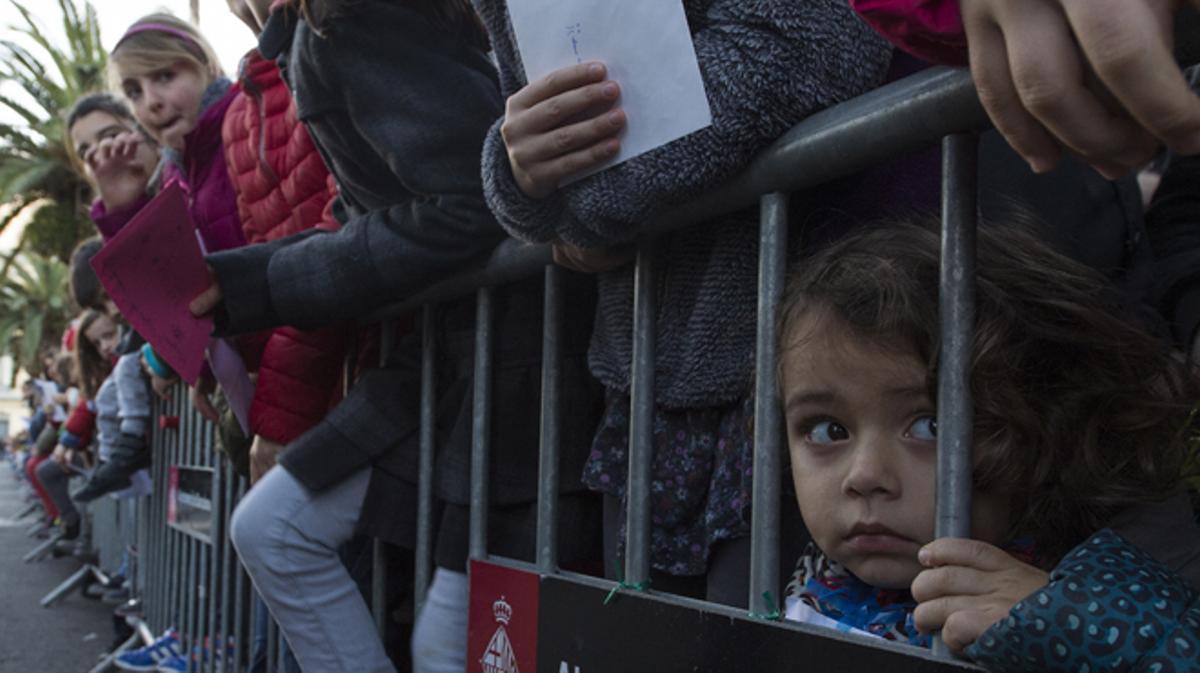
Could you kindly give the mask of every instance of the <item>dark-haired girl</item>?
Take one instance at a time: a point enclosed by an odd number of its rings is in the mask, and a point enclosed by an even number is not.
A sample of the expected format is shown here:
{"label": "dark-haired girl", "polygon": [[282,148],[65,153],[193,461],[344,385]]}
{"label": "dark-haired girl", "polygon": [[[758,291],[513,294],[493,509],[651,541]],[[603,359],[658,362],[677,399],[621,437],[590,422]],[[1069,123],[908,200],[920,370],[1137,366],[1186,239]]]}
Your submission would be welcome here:
{"label": "dark-haired girl", "polygon": [[[296,110],[339,185],[337,233],[313,232],[210,256],[215,286],[192,305],[200,314],[213,308],[219,332],[238,333],[284,324],[307,328],[358,318],[479,262],[505,235],[484,204],[480,182],[480,153],[485,133],[503,109],[485,33],[467,2],[357,0],[277,5],[264,26],[259,45],[265,56],[279,58],[295,96]],[[248,570],[305,671],[393,671],[363,599],[336,552],[358,530],[411,549],[415,530],[418,362],[414,335],[402,338],[391,366],[366,373],[325,420],[287,446],[279,461],[238,506],[231,535]],[[413,647],[416,670],[426,670],[438,660],[465,661],[467,479],[474,299],[440,305],[436,318],[439,348],[437,489],[445,515],[436,523],[438,566],[421,621],[432,627],[436,653]],[[531,559],[534,537],[510,531],[532,531],[528,506],[536,491],[537,385],[540,356],[540,280],[496,291],[494,337],[498,366],[494,377],[492,502],[506,535],[491,539],[493,552]],[[583,380],[589,303],[577,294],[570,310],[578,312],[565,347],[566,405],[575,417],[594,418],[597,404]],[[565,427],[564,491],[583,490],[578,478],[588,442]]]}
{"label": "dark-haired girl", "polygon": [[148,201],[147,190],[154,185],[159,163],[158,147],[139,127],[132,113],[125,104],[109,93],[93,93],[82,97],[73,104],[65,118],[67,154],[77,172],[85,178],[95,191],[97,199],[90,212],[100,228],[105,229],[105,218],[139,210]]}
{"label": "dark-haired girl", "polygon": [[[787,602],[787,618],[924,646],[937,630],[952,648],[995,670],[1193,670],[1198,630],[1194,588],[1113,528],[1124,513],[1168,500],[1179,492],[1196,390],[1183,366],[1159,342],[1122,319],[1103,277],[1059,255],[1032,236],[1009,227],[981,228],[978,247],[977,314],[970,375],[974,406],[973,539],[933,539],[937,392],[939,235],[931,228],[908,224],[885,224],[848,237],[803,262],[784,301],[781,334],[781,391],[799,508],[814,540],[799,561]],[[1197,529],[1187,521],[1172,532],[1174,547],[1196,549]],[[1182,668],[1141,668],[1163,655]]]}

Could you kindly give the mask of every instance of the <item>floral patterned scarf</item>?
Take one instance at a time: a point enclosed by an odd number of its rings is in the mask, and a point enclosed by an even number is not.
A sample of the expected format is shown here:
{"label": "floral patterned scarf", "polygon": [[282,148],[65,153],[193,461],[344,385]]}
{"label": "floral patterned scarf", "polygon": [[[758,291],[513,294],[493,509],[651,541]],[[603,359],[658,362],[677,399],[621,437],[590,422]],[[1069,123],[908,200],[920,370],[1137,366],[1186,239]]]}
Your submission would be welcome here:
{"label": "floral patterned scarf", "polygon": [[[930,647],[932,637],[918,632],[913,618],[916,602],[907,590],[880,589],[870,586],[852,574],[837,562],[829,558],[813,543],[809,543],[799,560],[793,577],[787,588],[787,618],[819,623],[846,631],[860,631],[889,640],[903,642],[922,647]],[[1032,541],[1022,538],[1005,545],[1004,550],[1021,561],[1037,565]],[[797,613],[812,614],[804,608],[809,608],[821,617],[815,618],[796,617]]]}
{"label": "floral patterned scarf", "polygon": [[853,575],[840,564],[827,557],[814,543],[810,543],[801,556],[792,579],[787,588],[787,603],[801,602],[818,613],[844,626],[889,640],[904,642],[921,647],[930,647],[930,636],[918,633],[912,615],[917,604],[908,591],[874,588]]}

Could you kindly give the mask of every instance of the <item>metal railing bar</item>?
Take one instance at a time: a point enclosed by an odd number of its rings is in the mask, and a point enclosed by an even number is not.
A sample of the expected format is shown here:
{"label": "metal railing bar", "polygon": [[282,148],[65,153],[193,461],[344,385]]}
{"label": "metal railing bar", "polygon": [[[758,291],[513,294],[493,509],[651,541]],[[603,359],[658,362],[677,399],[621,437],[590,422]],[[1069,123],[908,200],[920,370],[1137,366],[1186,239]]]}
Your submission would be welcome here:
{"label": "metal railing bar", "polygon": [[635,585],[643,584],[649,579],[651,534],[649,501],[653,451],[653,431],[655,400],[655,366],[658,288],[656,248],[654,239],[648,239],[639,244],[636,261],[634,292],[633,357],[630,382],[630,417],[628,463],[626,486],[626,535],[624,576],[626,582]]}
{"label": "metal railing bar", "polygon": [[[977,211],[978,137],[974,134],[949,135],[943,142],[942,235],[939,290],[940,356],[938,367],[937,432],[936,537],[970,537],[972,471],[973,406],[970,385],[971,346],[975,319],[975,250]],[[952,656],[944,642],[935,637],[932,650],[939,656]]]}
{"label": "metal railing bar", "polygon": [[752,613],[768,614],[777,608],[780,597],[778,584],[779,574],[781,428],[777,381],[777,313],[784,286],[787,262],[788,194],[776,193],[762,196],[758,286],[754,441],[750,576],[748,604]]}
{"label": "metal railing bar", "polygon": [[[232,567],[234,575],[234,589],[233,631],[235,635],[236,649],[234,658],[237,663],[248,662],[250,654],[247,650],[253,638],[253,634],[248,634],[248,622],[253,623],[253,619],[247,619],[248,612],[252,610],[254,602],[251,598],[252,588],[248,586],[247,576],[240,563],[236,558],[236,549],[234,549],[234,557]],[[239,502],[246,492],[246,480],[239,478],[237,485],[237,498]]]}
{"label": "metal railing bar", "polygon": [[422,313],[422,349],[418,475],[417,532],[415,548],[414,614],[419,615],[424,604],[432,572],[433,522],[433,490],[436,394],[435,384],[436,342],[434,330],[434,305],[426,305]]}
{"label": "metal railing bar", "polygon": [[381,637],[386,636],[387,616],[387,576],[388,556],[387,549],[384,542],[378,539],[372,539],[372,597],[371,602],[372,614],[377,630]]}
{"label": "metal railing bar", "polygon": [[[387,619],[387,583],[388,551],[384,542],[375,538],[372,542],[372,599],[371,604],[373,617],[378,631],[382,638],[385,634]],[[386,367],[390,359],[395,346],[396,326],[394,320],[385,320],[380,325],[380,340],[379,367]]]}
{"label": "metal railing bar", "polygon": [[[219,634],[220,629],[219,616],[224,614],[221,609],[222,603],[222,582],[224,575],[224,540],[228,537],[226,533],[226,522],[225,478],[222,470],[214,464],[214,483],[213,487],[214,505],[212,543],[210,547],[210,575],[209,579],[208,608],[209,616],[207,629],[210,639],[210,654],[206,661],[206,670],[211,673],[217,667],[217,660],[224,652],[224,641]],[[215,450],[209,452],[211,462],[217,458]]]}
{"label": "metal railing bar", "polygon": [[[810,115],[757,156],[739,176],[690,203],[671,209],[640,229],[645,234],[659,234],[752,206],[762,194],[797,191],[857,172],[937,143],[945,134],[986,129],[989,123],[976,94],[968,71],[937,66],[886,85],[855,98]],[[500,244],[484,266],[437,284],[367,319],[368,323],[389,315],[398,315],[432,301],[443,301],[470,293],[481,286],[499,285],[534,275],[551,260],[550,246],[522,244],[513,240]]]}
{"label": "metal railing bar", "polygon": [[265,638],[266,670],[270,673],[278,672],[277,658],[279,630],[277,623],[272,616],[268,618],[267,633]]}
{"label": "metal railing bar", "polygon": [[472,428],[469,553],[471,559],[482,560],[487,558],[487,532],[489,501],[489,458],[491,425],[492,371],[493,290],[489,288],[480,288],[477,293]]}
{"label": "metal railing bar", "polygon": [[563,329],[563,277],[565,272],[556,265],[545,266],[543,317],[543,342],[541,384],[541,404],[537,526],[536,535],[537,563],[540,571],[551,574],[557,569],[558,557],[559,494],[562,408],[561,401],[561,344]]}
{"label": "metal railing bar", "polygon": [[[231,639],[231,623],[233,603],[234,578],[237,567],[233,554],[231,538],[228,533],[232,512],[236,504],[235,493],[235,484],[237,477],[230,460],[225,460],[222,469],[224,475],[223,490],[223,506],[221,516],[223,532],[219,540],[222,549],[221,568],[221,579],[219,587],[219,624],[218,635],[221,646],[219,659],[221,671],[230,671],[229,650],[227,645]],[[236,637],[232,637],[235,643],[234,653],[240,651],[240,644],[236,644]]]}

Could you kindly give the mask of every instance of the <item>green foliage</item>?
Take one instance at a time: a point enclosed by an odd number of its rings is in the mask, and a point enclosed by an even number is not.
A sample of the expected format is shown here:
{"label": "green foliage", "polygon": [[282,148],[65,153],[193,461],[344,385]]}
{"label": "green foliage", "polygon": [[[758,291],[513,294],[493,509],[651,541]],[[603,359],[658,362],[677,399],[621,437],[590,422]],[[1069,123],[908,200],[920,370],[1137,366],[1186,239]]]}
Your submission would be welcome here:
{"label": "green foliage", "polygon": [[0,233],[15,220],[31,215],[18,248],[0,259],[0,351],[10,352],[21,367],[32,373],[39,370],[38,356],[45,348],[55,345],[72,309],[67,298],[68,268],[66,262],[77,241],[93,231],[83,211],[91,192],[87,183],[74,171],[66,145],[63,114],[80,96],[103,88],[107,54],[102,46],[96,9],[85,0],[80,8],[73,0],[56,0],[61,16],[61,36],[51,36],[21,0],[0,0],[11,2],[21,16],[20,24],[9,28],[0,42],[0,84],[4,84],[0,105],[14,121],[0,124],[0,205]]}
{"label": "green foliage", "polygon": [[31,373],[40,371],[39,355],[56,345],[73,309],[68,299],[69,267],[59,259],[30,253],[22,253],[16,257],[0,290],[0,347],[8,350],[20,367]]}
{"label": "green foliage", "polygon": [[92,228],[91,222],[70,204],[64,204],[46,200],[34,213],[33,217],[26,226],[23,236],[23,249],[40,255],[54,257],[68,264],[71,253],[79,240],[89,235]]}
{"label": "green foliage", "polygon": [[[0,125],[0,203],[17,203],[25,208],[46,199],[63,207],[81,211],[90,190],[86,182],[74,171],[66,146],[63,113],[83,94],[102,89],[107,55],[101,44],[98,18],[93,6],[85,2],[81,11],[72,0],[56,0],[63,20],[61,26],[65,44],[57,45],[23,3],[16,0],[8,0],[22,16],[23,24],[11,28],[12,39],[0,40],[0,83],[10,84],[5,91],[14,91],[12,95],[0,95],[0,108],[5,108],[21,121]],[[58,254],[61,248],[70,251],[74,243],[46,247],[45,241],[58,235],[41,232],[33,235],[43,249]],[[48,213],[42,220],[47,223],[50,217]]]}

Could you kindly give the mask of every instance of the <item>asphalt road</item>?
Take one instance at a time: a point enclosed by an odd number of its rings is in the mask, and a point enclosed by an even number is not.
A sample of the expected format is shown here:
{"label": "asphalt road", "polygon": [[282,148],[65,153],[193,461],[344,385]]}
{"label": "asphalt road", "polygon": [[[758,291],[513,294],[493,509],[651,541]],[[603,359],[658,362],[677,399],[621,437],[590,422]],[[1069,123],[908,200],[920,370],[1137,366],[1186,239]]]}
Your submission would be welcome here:
{"label": "asphalt road", "polygon": [[23,564],[22,557],[38,542],[25,535],[32,520],[13,521],[25,505],[8,460],[0,460],[0,673],[86,673],[97,663],[99,654],[108,646],[113,636],[110,606],[83,597],[76,591],[48,609],[39,605],[40,598],[68,577],[81,566],[74,558],[47,559],[35,564]]}

